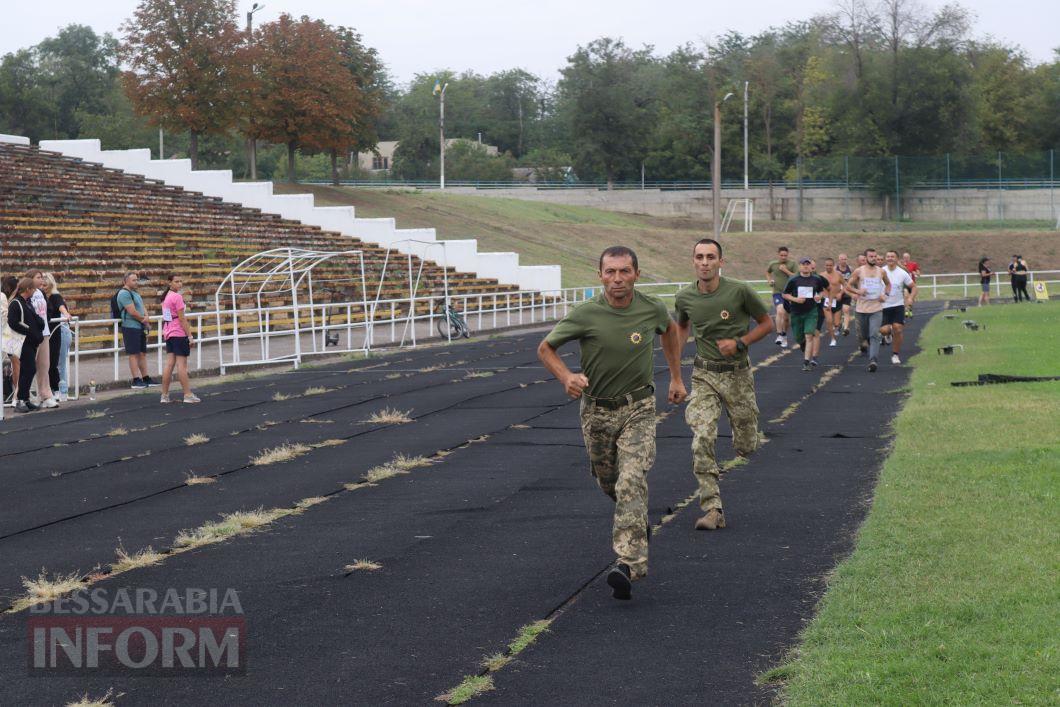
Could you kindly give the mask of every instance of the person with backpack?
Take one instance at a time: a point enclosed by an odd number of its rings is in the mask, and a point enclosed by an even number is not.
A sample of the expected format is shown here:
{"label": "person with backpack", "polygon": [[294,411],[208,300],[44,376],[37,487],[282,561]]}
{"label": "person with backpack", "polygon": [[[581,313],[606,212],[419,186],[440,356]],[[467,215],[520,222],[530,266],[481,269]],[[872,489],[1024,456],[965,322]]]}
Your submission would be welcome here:
{"label": "person with backpack", "polygon": [[161,295],[163,331],[167,355],[161,378],[162,388],[160,402],[164,404],[171,402],[169,395],[172,375],[175,367],[183,390],[183,403],[197,403],[202,402],[191,390],[187,366],[191,348],[191,327],[185,315],[186,306],[183,297],[180,293],[182,288],[182,277],[172,273],[168,279],[167,289]]}
{"label": "person with backpack", "polygon": [[122,287],[111,299],[112,318],[119,319],[125,350],[128,356],[129,367],[132,378],[131,389],[141,389],[159,385],[150,379],[147,373],[147,340],[150,324],[142,298],[138,292],[139,283],[138,274],[134,272],[125,273]]}
{"label": "person with backpack", "polygon": [[32,277],[23,277],[16,286],[15,295],[10,301],[7,316],[7,323],[14,332],[24,337],[19,357],[21,364],[16,394],[17,401],[14,410],[24,413],[36,410],[40,407],[30,401],[30,389],[36,376],[36,362],[38,349],[45,338],[44,334],[46,323],[36,312],[30,301],[33,294],[38,289]]}

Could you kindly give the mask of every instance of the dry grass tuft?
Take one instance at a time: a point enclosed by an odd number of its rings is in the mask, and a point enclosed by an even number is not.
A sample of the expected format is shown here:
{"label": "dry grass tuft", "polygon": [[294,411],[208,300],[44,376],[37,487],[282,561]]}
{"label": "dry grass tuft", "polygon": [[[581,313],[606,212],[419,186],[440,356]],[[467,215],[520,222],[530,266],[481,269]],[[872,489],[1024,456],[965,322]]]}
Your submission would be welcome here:
{"label": "dry grass tuft", "polygon": [[304,419],[299,422],[307,424],[332,424],[335,422],[332,420],[323,419],[325,420],[310,419]]}
{"label": "dry grass tuft", "polygon": [[90,698],[87,693],[83,694],[76,702],[68,702],[65,707],[113,707],[115,699],[122,697],[125,693],[114,693],[113,688],[109,688],[105,694],[98,698]]}
{"label": "dry grass tuft", "polygon": [[184,438],[184,441],[187,446],[192,446],[206,443],[210,441],[209,437],[203,434],[195,433]]}
{"label": "dry grass tuft", "polygon": [[271,399],[276,402],[280,402],[288,400],[292,398],[292,395],[279,392],[275,392]]}
{"label": "dry grass tuft", "polygon": [[364,420],[361,424],[404,424],[414,422],[413,418],[409,417],[411,410],[407,411],[402,411],[387,407],[373,414]]}
{"label": "dry grass tuft", "polygon": [[369,484],[374,484],[385,479],[399,475],[408,473],[408,471],[401,469],[390,464],[385,464],[369,469],[365,476],[365,481]]}
{"label": "dry grass tuft", "polygon": [[251,465],[260,466],[288,461],[303,455],[310,451],[310,447],[303,444],[284,444],[275,448],[265,450],[255,457],[251,458]]}
{"label": "dry grass tuft", "polygon": [[479,378],[486,378],[494,376],[494,372],[490,371],[473,371],[467,373],[464,377],[468,379]]}
{"label": "dry grass tuft", "polygon": [[346,565],[344,569],[345,573],[351,573],[355,571],[375,571],[381,569],[382,565],[367,559],[358,559],[355,563]]}
{"label": "dry grass tuft", "polygon": [[326,447],[339,446],[346,443],[349,440],[341,439],[327,439],[312,445],[313,448],[322,448]]}
{"label": "dry grass tuft", "polygon": [[119,426],[112,429],[105,433],[108,437],[124,436],[128,434],[129,430],[123,426]]}
{"label": "dry grass tuft", "polygon": [[117,561],[111,564],[111,573],[119,573],[138,568],[150,566],[156,564],[164,559],[164,555],[155,551],[150,546],[130,556],[123,546],[116,549]]}
{"label": "dry grass tuft", "polygon": [[303,510],[324,502],[328,500],[328,497],[317,496],[315,497],[310,497],[299,500],[294,504],[296,509]]}
{"label": "dry grass tuft", "polygon": [[510,426],[511,429],[515,429],[520,430],[530,429],[530,426],[525,424],[514,424]]}
{"label": "dry grass tuft", "polygon": [[230,537],[250,531],[268,524],[283,516],[289,515],[292,511],[288,509],[272,509],[266,510],[259,508],[252,511],[241,511],[223,515],[220,520],[207,523],[195,529],[181,531],[174,540],[174,545],[179,548],[190,549],[220,542]]}
{"label": "dry grass tuft", "polygon": [[398,454],[390,464],[402,470],[409,470],[421,467],[429,466],[433,463],[429,458],[422,456],[416,456],[412,457],[402,454]]}
{"label": "dry grass tuft", "polygon": [[482,676],[467,676],[461,684],[450,692],[437,696],[435,700],[452,705],[460,705],[475,697],[495,689],[492,676],[486,675]]}
{"label": "dry grass tuft", "polygon": [[185,478],[185,483],[188,485],[205,485],[215,483],[216,479],[209,476],[201,476],[189,474]]}
{"label": "dry grass tuft", "polygon": [[364,482],[357,482],[355,483],[347,483],[343,484],[343,488],[348,491],[355,491],[366,487],[371,484]]}
{"label": "dry grass tuft", "polygon": [[320,386],[308,387],[304,392],[303,395],[308,396],[319,395],[327,393],[332,391],[335,389]]}
{"label": "dry grass tuft", "polygon": [[97,419],[105,417],[109,409],[102,410],[95,410],[87,412],[84,419]]}
{"label": "dry grass tuft", "polygon": [[30,579],[23,576],[20,581],[27,592],[26,596],[16,601],[12,607],[12,611],[18,611],[33,605],[50,601],[75,591],[83,587],[84,584],[78,572],[67,575],[58,574],[50,578],[43,568],[36,579]]}
{"label": "dry grass tuft", "polygon": [[498,653],[483,659],[482,664],[483,667],[490,672],[496,672],[503,668],[510,660],[510,656],[502,653]]}
{"label": "dry grass tuft", "polygon": [[445,367],[441,365],[432,365],[434,366],[429,366],[422,368],[417,371],[420,373],[429,373],[441,370]]}
{"label": "dry grass tuft", "polygon": [[403,374],[399,373],[393,373],[391,374],[387,374],[387,375],[383,377],[388,380],[397,379],[403,377]]}

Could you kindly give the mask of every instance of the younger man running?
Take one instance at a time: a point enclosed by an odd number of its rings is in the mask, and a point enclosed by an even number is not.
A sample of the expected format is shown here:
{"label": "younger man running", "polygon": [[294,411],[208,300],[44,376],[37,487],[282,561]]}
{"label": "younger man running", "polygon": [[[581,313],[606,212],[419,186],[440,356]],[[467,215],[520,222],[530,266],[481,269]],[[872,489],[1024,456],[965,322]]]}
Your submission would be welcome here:
{"label": "younger man running", "polygon": [[899,366],[901,362],[900,355],[905,319],[907,312],[905,299],[906,287],[910,289],[911,296],[915,298],[917,290],[915,282],[911,274],[899,266],[898,252],[891,250],[886,252],[885,259],[886,264],[883,269],[889,282],[889,287],[882,311],[882,325],[880,329],[880,335],[891,338],[892,352],[891,363]]}
{"label": "younger man running", "polygon": [[797,272],[797,264],[789,258],[789,249],[785,246],[781,246],[778,250],[778,257],[767,265],[767,279],[772,288],[772,296],[775,312],[777,336],[774,343],[782,347],[787,347],[788,312],[784,305],[783,295],[788,279]]}
{"label": "younger man running", "polygon": [[[697,280],[677,293],[674,304],[682,343],[691,331],[695,337],[697,353],[692,374],[692,393],[684,416],[693,434],[693,470],[698,483],[699,504],[704,515],[695,522],[696,530],[714,530],[726,526],[718,485],[720,470],[716,461],[716,442],[718,422],[724,406],[729,418],[736,453],[745,458],[759,447],[758,412],[747,348],[768,335],[774,329],[766,306],[747,283],[719,276],[723,264],[721,244],[705,237],[694,246],[693,261]],[[748,332],[752,319],[757,325]]]}
{"label": "younger man running", "polygon": [[827,281],[827,290],[824,305],[825,322],[831,339],[828,346],[833,347],[837,345],[837,338],[841,324],[843,306],[841,302],[844,295],[843,291],[845,279],[843,275],[835,269],[835,261],[830,257],[825,259],[825,270],[822,276]]}
{"label": "younger man running", "polygon": [[876,372],[878,365],[877,361],[881,338],[879,331],[882,319],[882,308],[887,295],[889,284],[886,273],[876,263],[876,251],[872,247],[864,252],[865,263],[854,270],[847,285],[847,291],[857,299],[855,310],[860,337],[868,341],[867,352],[869,359],[868,372]]}
{"label": "younger man running", "polygon": [[819,332],[817,326],[819,315],[818,306],[824,296],[825,290],[825,280],[813,272],[812,260],[806,256],[799,260],[799,274],[789,279],[782,297],[791,304],[791,326],[797,341],[803,348],[804,356],[803,371],[810,371],[817,365],[815,346]]}

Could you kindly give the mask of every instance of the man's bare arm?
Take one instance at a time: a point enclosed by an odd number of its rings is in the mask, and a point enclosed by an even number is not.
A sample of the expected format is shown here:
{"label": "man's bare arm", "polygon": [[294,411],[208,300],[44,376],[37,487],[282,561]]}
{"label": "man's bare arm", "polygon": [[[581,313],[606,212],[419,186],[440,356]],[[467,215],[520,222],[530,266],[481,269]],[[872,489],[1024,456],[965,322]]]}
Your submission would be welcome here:
{"label": "man's bare arm", "polygon": [[568,395],[575,399],[581,397],[583,391],[589,384],[587,377],[582,374],[576,374],[571,372],[551,345],[546,340],[542,340],[537,349],[538,358],[549,372],[559,380]]}
{"label": "man's bare arm", "polygon": [[679,404],[685,400],[687,393],[681,375],[680,361],[683,345],[687,338],[681,339],[681,326],[671,320],[666,330],[661,336],[664,355],[670,372],[670,382],[668,394],[668,401],[674,404]]}

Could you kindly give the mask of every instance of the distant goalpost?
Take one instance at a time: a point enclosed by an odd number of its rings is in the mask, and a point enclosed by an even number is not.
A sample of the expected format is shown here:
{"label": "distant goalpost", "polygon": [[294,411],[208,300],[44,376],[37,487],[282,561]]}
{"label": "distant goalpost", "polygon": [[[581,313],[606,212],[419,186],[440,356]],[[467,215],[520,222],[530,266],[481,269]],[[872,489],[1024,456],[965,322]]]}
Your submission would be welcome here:
{"label": "distant goalpost", "polygon": [[726,232],[730,229],[733,219],[742,207],[744,228],[744,232],[753,232],[753,216],[754,206],[753,199],[747,198],[736,198],[728,201],[721,226],[721,231]]}

